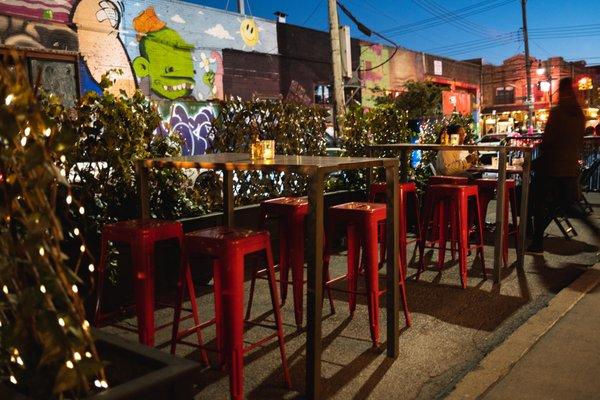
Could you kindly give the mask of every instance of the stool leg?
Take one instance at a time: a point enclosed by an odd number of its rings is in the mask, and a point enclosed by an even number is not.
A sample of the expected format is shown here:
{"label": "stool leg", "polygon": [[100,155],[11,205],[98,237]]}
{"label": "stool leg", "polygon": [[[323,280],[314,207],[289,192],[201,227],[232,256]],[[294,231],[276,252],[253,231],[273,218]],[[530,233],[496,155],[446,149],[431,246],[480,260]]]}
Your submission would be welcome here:
{"label": "stool leg", "polygon": [[456,224],[459,228],[459,240],[458,244],[459,250],[459,265],[461,281],[463,289],[467,287],[467,264],[466,260],[467,256],[468,245],[468,203],[466,199],[461,199],[458,203],[458,211]]}
{"label": "stool leg", "polygon": [[94,316],[93,324],[96,326],[100,323],[100,315],[101,303],[103,291],[103,287],[105,276],[105,271],[107,263],[108,257],[108,241],[105,235],[102,235],[101,242],[101,246],[100,261],[97,267],[97,279],[96,300]]}
{"label": "stool leg", "polygon": [[405,316],[406,326],[409,327],[412,325],[412,318],[409,309],[408,304],[408,300],[406,290],[406,275],[403,270],[401,265],[400,268],[400,280],[401,298],[403,307],[403,311]]}
{"label": "stool leg", "polygon": [[174,313],[171,342],[170,353],[175,355],[176,347],[179,338],[178,336],[182,305],[183,301],[183,294],[185,289],[186,283],[186,270],[189,270],[189,264],[187,269],[182,265],[180,268],[178,276],[176,299]]}
{"label": "stool leg", "polygon": [[433,213],[433,203],[431,195],[425,196],[425,207],[423,215],[424,218],[421,221],[421,226],[420,230],[421,234],[421,239],[418,244],[419,246],[419,267],[416,276],[416,280],[419,280],[421,273],[425,270],[424,259],[424,250],[427,239],[429,228],[429,223]]}
{"label": "stool leg", "polygon": [[438,229],[439,246],[438,255],[438,269],[442,270],[444,263],[445,259],[446,243],[446,235],[448,227],[448,222],[446,219],[446,201],[441,201],[438,206]]}
{"label": "stool leg", "polygon": [[223,335],[223,300],[222,295],[223,291],[222,284],[222,264],[219,259],[215,259],[212,264],[213,270],[213,282],[214,302],[215,314],[216,336],[216,342],[219,368],[222,369],[225,364],[224,344],[223,343],[224,338]]}
{"label": "stool leg", "polygon": [[347,227],[347,287],[349,298],[349,310],[351,317],[353,316],[356,308],[356,291],[358,275],[358,267],[360,250],[359,247],[359,242],[357,239],[356,225],[352,224],[348,224]]}
{"label": "stool leg", "polygon": [[267,242],[266,248],[267,268],[269,276],[269,286],[274,314],[276,323],[278,339],[285,381],[288,387],[291,388],[291,380],[289,372],[285,350],[285,343],[283,331],[283,327],[280,307],[277,290],[276,289],[276,283],[274,271],[274,267],[270,242]]}
{"label": "stool leg", "polygon": [[304,270],[304,242],[305,238],[304,233],[304,217],[297,215],[291,228],[291,234],[293,242],[290,250],[290,266],[292,270],[292,284],[294,303],[294,311],[295,321],[297,329],[301,329],[303,317],[303,304]]}
{"label": "stool leg", "polygon": [[365,227],[363,246],[366,256],[366,270],[367,292],[369,315],[370,330],[373,347],[377,347],[379,340],[379,286],[378,265],[377,224],[373,224],[367,223]]}
{"label": "stool leg", "polygon": [[516,189],[512,188],[509,192],[510,192],[510,200],[509,202],[510,206],[511,218],[513,226],[513,234],[515,242],[515,248],[518,255],[519,249],[519,231],[517,219],[517,208],[516,193]]}
{"label": "stool leg", "polygon": [[249,293],[249,297],[246,312],[244,319],[246,320],[250,320],[251,315],[251,311],[253,303],[256,281],[260,268],[257,264],[254,268],[254,269],[252,273],[251,283]]}
{"label": "stool leg", "polygon": [[188,295],[190,299],[191,306],[193,315],[193,320],[196,327],[197,338],[199,346],[201,358],[205,365],[209,365],[209,363],[206,351],[204,347],[202,332],[200,326],[200,322],[198,308],[196,299],[195,290],[190,267],[189,263],[186,262],[185,272],[186,284],[188,291]]}
{"label": "stool leg", "polygon": [[[480,213],[477,214],[478,220],[477,224],[478,228],[479,244],[478,251],[481,261],[483,278],[486,279],[485,259],[484,256],[484,231],[483,226],[485,221],[485,217]],[[475,199],[477,205],[477,209],[480,210],[479,203],[479,197],[477,195]]]}
{"label": "stool leg", "polygon": [[282,235],[285,233],[289,234],[288,230],[292,230],[295,231],[296,227],[287,227],[285,219],[280,216],[279,231],[279,265],[280,281],[281,305],[285,304],[287,297],[289,281],[289,268],[293,265],[293,261],[291,249],[289,247],[289,240],[287,236],[285,237]]}
{"label": "stool leg", "polygon": [[136,303],[136,311],[138,323],[138,333],[140,342],[150,347],[154,346],[154,247],[154,243],[149,244],[141,238],[134,241],[131,248],[133,258],[134,284]]}
{"label": "stool leg", "polygon": [[[420,249],[420,244],[423,238],[421,219],[420,204],[418,195],[415,191],[413,194],[414,198],[414,210],[416,217],[415,229],[416,237],[416,241],[415,246],[419,246]],[[419,265],[423,264],[422,254],[419,254]],[[414,248],[413,253],[414,255]]]}
{"label": "stool leg", "polygon": [[231,248],[227,250],[226,257],[227,263],[222,265],[221,269],[225,269],[224,279],[221,279],[222,306],[221,319],[224,355],[229,372],[230,390],[230,395],[232,399],[242,399],[244,392],[244,373],[243,356],[244,352],[243,339],[243,327],[244,319],[243,312],[244,292],[243,288],[244,274],[244,259],[242,254],[235,249]]}

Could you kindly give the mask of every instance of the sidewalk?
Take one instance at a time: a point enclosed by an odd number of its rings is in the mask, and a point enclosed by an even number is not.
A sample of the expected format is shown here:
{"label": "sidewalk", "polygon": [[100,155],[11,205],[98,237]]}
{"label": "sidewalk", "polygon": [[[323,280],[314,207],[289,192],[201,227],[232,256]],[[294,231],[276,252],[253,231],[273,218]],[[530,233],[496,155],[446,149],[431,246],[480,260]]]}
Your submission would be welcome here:
{"label": "sidewalk", "polygon": [[596,399],[600,397],[600,285],[598,285],[587,294],[538,341],[508,373],[481,398],[488,400],[515,398],[522,399]]}
{"label": "sidewalk", "polygon": [[457,384],[445,400],[466,399],[481,399],[492,400],[513,398],[521,400],[536,399],[598,399],[600,392],[600,333],[600,263],[590,268],[574,282],[562,290],[549,302],[547,307],[540,310],[506,339],[503,343],[491,352],[470,372]]}

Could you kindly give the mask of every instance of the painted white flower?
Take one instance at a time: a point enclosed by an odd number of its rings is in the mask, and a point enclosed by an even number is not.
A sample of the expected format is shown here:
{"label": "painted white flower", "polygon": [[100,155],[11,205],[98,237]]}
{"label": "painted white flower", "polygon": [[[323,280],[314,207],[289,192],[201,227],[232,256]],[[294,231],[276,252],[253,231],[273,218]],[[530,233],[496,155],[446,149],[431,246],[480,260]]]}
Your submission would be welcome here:
{"label": "painted white flower", "polygon": [[201,53],[200,67],[204,69],[205,73],[210,71],[210,65],[216,63],[216,59],[215,59],[211,57],[207,57],[205,53]]}

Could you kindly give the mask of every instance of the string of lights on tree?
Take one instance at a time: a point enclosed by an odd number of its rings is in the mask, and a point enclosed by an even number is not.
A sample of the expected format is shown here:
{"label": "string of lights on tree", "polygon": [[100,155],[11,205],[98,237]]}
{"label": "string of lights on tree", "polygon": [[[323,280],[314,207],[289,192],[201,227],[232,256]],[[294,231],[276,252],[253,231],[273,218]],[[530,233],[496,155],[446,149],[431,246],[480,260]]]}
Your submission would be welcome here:
{"label": "string of lights on tree", "polygon": [[[58,128],[47,113],[43,112],[34,89],[30,87],[25,69],[17,58],[13,66],[0,66],[0,137],[0,288],[0,373],[3,380],[15,386],[18,391],[34,398],[48,398],[48,392],[57,397],[77,397],[92,390],[101,390],[109,388],[85,313],[80,291],[83,283],[78,276],[80,266],[86,263],[89,271],[93,272],[95,267],[83,236],[74,218],[60,219],[56,212],[63,207],[72,210],[70,214],[84,216],[87,210],[72,196],[67,179],[70,151],[75,139],[71,131]],[[69,264],[61,246],[66,239],[79,241],[79,253],[77,261]],[[51,97],[49,110],[60,112],[62,106]]]}

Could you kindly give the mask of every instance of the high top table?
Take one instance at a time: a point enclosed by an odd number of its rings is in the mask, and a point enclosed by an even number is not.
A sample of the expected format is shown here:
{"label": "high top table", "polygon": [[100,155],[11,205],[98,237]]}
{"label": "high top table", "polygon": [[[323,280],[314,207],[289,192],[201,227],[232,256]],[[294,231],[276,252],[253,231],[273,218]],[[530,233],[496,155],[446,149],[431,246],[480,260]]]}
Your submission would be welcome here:
{"label": "high top table", "polygon": [[399,218],[397,184],[399,177],[398,159],[392,158],[364,158],[305,156],[288,156],[278,155],[272,160],[252,160],[248,154],[236,153],[219,153],[206,155],[139,160],[136,164],[141,201],[142,218],[150,218],[149,201],[148,174],[149,168],[187,168],[219,170],[223,172],[223,197],[224,225],[234,226],[233,175],[233,171],[253,170],[268,171],[280,171],[298,173],[309,177],[308,199],[309,207],[307,230],[309,242],[308,247],[307,320],[306,397],[310,399],[320,399],[321,385],[321,355],[322,351],[321,332],[323,284],[323,212],[324,180],[327,174],[342,170],[374,168],[385,168],[387,185],[387,248],[393,251],[387,258],[386,271],[387,291],[386,295],[387,323],[387,356],[395,359],[399,353],[399,273],[398,268]]}
{"label": "high top table", "polygon": [[372,155],[378,151],[386,151],[400,154],[400,169],[401,181],[406,182],[408,175],[408,157],[409,151],[417,150],[428,151],[436,151],[445,150],[458,151],[465,150],[470,152],[479,151],[491,151],[498,152],[499,156],[497,172],[498,172],[498,184],[496,206],[496,224],[494,254],[494,282],[500,282],[500,274],[502,262],[502,252],[504,241],[504,229],[503,218],[506,206],[505,188],[507,168],[514,168],[507,166],[507,154],[512,151],[522,153],[524,161],[521,168],[516,168],[516,172],[522,174],[522,192],[520,208],[519,230],[517,252],[517,266],[522,268],[524,261],[528,206],[529,190],[531,179],[531,161],[537,154],[538,145],[524,146],[476,145],[451,145],[404,143],[396,143],[394,144],[374,144],[369,146],[369,150]]}

